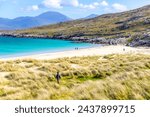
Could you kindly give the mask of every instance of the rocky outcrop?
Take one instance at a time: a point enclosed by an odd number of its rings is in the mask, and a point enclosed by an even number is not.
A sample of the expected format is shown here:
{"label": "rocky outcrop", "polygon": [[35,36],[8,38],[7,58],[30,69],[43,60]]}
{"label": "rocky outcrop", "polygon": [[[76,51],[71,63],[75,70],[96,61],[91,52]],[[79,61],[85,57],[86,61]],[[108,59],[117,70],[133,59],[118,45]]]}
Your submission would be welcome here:
{"label": "rocky outcrop", "polygon": [[116,38],[112,39],[100,38],[96,38],[92,39],[89,39],[85,40],[85,42],[99,44],[104,44],[115,45],[122,44],[126,44],[127,40],[126,38]]}
{"label": "rocky outcrop", "polygon": [[130,26],[126,23],[124,23],[117,28],[120,30],[125,30],[130,28]]}
{"label": "rocky outcrop", "polygon": [[[37,38],[52,39],[57,39],[68,40],[76,42],[83,42],[90,43],[99,44],[116,45],[120,44],[134,47],[137,46],[146,46],[150,47],[150,34],[148,33],[143,34],[141,35],[137,35],[133,37],[128,36],[128,37],[122,36],[118,36],[115,38],[110,39],[106,39],[105,37],[98,38],[97,36],[97,38],[87,37],[73,36],[59,35],[49,36],[45,35],[27,34],[18,34],[10,32],[8,34],[8,32],[6,33],[0,33],[0,36],[8,36],[20,38],[19,37],[33,38]],[[133,38],[131,42],[128,42],[128,40],[129,38]]]}
{"label": "rocky outcrop", "polygon": [[139,46],[150,47],[150,40],[134,40],[136,41],[132,41],[132,42],[127,45],[129,46],[135,47]]}
{"label": "rocky outcrop", "polygon": [[34,38],[38,38],[53,39],[60,39],[73,41],[78,42],[94,43],[95,44],[106,44],[111,45],[124,44],[124,46],[127,42],[127,39],[123,37],[110,39],[107,39],[103,37],[99,38],[85,37],[74,36],[58,35],[51,36],[43,35],[39,35],[27,34],[23,34],[7,33],[0,33],[0,36],[8,36],[20,38],[19,37]]}
{"label": "rocky outcrop", "polygon": [[147,24],[150,24],[150,18],[147,18],[144,22],[145,26]]}
{"label": "rocky outcrop", "polygon": [[130,46],[134,47],[141,46],[145,46],[150,47],[150,34],[146,34],[148,33],[141,35],[139,35],[135,36],[134,39],[127,45]]}

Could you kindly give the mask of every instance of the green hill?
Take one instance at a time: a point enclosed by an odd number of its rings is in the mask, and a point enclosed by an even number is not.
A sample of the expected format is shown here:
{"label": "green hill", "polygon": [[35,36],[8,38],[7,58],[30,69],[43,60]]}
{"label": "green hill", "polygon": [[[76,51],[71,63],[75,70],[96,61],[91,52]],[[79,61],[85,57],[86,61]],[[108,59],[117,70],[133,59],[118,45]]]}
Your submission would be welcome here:
{"label": "green hill", "polygon": [[19,30],[14,32],[18,36],[41,37],[54,38],[64,39],[67,39],[79,41],[82,41],[98,43],[116,44],[120,43],[127,44],[134,46],[143,45],[150,46],[150,5],[149,5],[137,9],[119,13],[110,14],[106,14],[90,19],[83,19],[77,20],[61,23],[50,25],[23,30]]}

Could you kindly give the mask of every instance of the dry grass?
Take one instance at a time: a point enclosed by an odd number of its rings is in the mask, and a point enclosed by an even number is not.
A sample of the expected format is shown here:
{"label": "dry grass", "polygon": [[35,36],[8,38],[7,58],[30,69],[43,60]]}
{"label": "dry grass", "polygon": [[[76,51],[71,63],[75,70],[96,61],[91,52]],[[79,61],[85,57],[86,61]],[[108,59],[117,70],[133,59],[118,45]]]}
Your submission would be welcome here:
{"label": "dry grass", "polygon": [[[131,99],[150,99],[150,55],[108,55],[106,56],[80,57],[68,58],[40,61],[41,60],[34,60],[30,59],[26,60],[7,61],[0,61],[0,99],[20,99],[18,100],[27,99],[47,99],[45,100],[52,99],[78,99],[82,100],[89,99],[124,99],[122,100]],[[56,84],[55,75],[57,71],[60,71],[62,77],[60,85]]]}

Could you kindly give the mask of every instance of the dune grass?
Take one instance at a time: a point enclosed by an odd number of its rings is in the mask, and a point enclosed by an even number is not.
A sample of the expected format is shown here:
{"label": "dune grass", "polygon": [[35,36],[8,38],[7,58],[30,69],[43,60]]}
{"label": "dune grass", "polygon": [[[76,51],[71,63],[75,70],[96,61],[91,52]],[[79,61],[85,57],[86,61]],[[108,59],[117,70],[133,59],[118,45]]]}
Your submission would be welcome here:
{"label": "dune grass", "polygon": [[[28,99],[35,100],[48,100],[50,99],[54,100],[59,99],[64,99],[66,100],[71,99],[76,100],[74,99],[84,100],[91,99],[89,100],[97,99],[95,100],[104,99],[113,100],[111,99],[119,100],[124,99],[122,100],[132,99],[139,100],[137,99],[144,100],[142,99],[150,100],[150,55],[139,55],[135,54],[129,55],[130,54],[122,55],[117,55],[98,56],[88,57],[81,57],[65,58],[50,60],[35,60],[31,59],[10,61],[0,61],[0,99],[5,99],[30,100]],[[62,78],[61,79],[61,83],[58,85],[55,79],[55,75],[58,70],[61,74]]]}

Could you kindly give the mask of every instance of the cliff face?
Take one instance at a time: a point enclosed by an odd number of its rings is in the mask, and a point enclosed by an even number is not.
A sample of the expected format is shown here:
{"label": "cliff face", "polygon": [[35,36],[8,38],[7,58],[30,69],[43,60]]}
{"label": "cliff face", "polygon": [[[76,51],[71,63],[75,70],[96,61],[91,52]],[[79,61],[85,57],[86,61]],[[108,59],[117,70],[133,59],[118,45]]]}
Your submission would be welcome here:
{"label": "cliff face", "polygon": [[61,23],[56,24],[54,25],[50,25],[24,30],[20,30],[12,32],[10,32],[12,36],[13,35],[31,37],[43,37],[50,38],[67,39],[71,40],[88,42],[95,43],[117,44],[126,44],[132,46],[149,46],[150,40],[149,36],[150,34],[150,5],[147,6],[125,12],[112,14],[108,14],[102,15],[98,17],[90,19],[85,19],[77,20]]}

